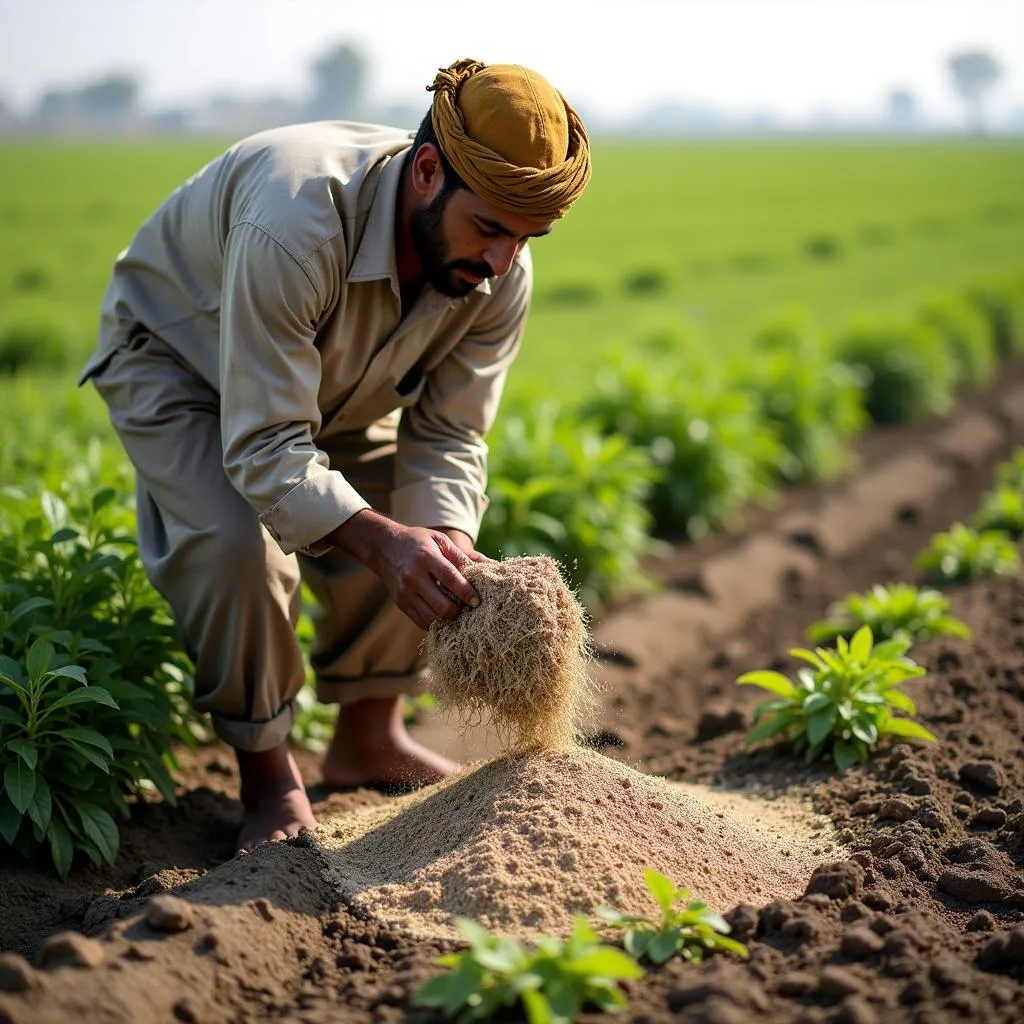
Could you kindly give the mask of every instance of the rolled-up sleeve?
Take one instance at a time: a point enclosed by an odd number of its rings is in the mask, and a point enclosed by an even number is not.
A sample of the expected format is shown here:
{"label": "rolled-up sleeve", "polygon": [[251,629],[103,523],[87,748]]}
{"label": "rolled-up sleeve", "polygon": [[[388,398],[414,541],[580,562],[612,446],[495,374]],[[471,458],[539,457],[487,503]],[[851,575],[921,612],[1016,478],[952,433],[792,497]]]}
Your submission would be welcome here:
{"label": "rolled-up sleeve", "polygon": [[286,554],[299,550],[318,555],[330,547],[320,540],[358,511],[370,506],[340,472],[330,469],[328,459],[313,443],[321,421],[317,400],[321,376],[320,356],[315,344],[315,325],[325,305],[325,284],[316,267],[291,255],[280,243],[256,225],[243,222],[230,230],[225,254],[221,324],[221,424],[225,471],[234,488],[246,499]]}
{"label": "rolled-up sleeve", "polygon": [[487,449],[485,438],[495,420],[508,370],[518,351],[531,298],[532,274],[529,254],[525,249],[478,322],[427,376],[423,391],[416,404],[404,410],[399,428],[392,513],[397,520],[408,525],[455,528],[475,539],[486,507]]}

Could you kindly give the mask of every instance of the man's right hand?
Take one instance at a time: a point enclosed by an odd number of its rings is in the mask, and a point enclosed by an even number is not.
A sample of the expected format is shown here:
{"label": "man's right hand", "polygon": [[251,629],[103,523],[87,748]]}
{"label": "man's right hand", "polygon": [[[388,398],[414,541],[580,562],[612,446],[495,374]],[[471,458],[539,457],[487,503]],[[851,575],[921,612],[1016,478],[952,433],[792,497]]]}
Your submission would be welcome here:
{"label": "man's right hand", "polygon": [[479,595],[459,570],[471,561],[446,534],[436,530],[404,526],[370,509],[363,509],[325,537],[328,542],[352,555],[381,577],[392,600],[416,625],[425,630],[438,618],[453,619],[460,613],[461,605],[452,600],[452,595],[463,605],[475,607],[479,604]]}

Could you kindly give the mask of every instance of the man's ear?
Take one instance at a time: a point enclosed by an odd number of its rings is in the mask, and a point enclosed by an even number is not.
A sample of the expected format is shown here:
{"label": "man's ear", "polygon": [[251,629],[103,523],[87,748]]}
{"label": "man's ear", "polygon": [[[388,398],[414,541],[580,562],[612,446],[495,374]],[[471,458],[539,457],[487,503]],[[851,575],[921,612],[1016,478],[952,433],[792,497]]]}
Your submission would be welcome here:
{"label": "man's ear", "polygon": [[411,175],[411,184],[416,193],[426,200],[430,201],[442,187],[444,174],[443,167],[437,147],[430,143],[423,143],[413,156]]}

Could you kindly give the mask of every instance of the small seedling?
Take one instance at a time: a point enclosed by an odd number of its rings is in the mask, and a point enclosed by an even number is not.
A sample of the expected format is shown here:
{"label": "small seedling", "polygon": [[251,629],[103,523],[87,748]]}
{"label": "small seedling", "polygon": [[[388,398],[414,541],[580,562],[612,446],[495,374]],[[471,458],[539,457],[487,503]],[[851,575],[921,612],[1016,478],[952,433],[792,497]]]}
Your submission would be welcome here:
{"label": "small seedling", "polygon": [[616,1012],[625,1006],[626,998],[618,983],[622,980],[642,977],[644,972],[634,958],[621,950],[600,943],[595,932],[582,916],[576,915],[571,935],[565,940],[547,936],[539,937],[534,948],[525,948],[512,938],[493,936],[477,923],[461,917],[455,923],[469,944],[466,950],[439,958],[435,962],[452,970],[425,982],[412,996],[412,1005],[438,1008],[447,1019],[454,1019],[460,1024],[489,1020],[503,1009],[520,1004],[529,1024],[570,1024],[588,1003],[606,1012]]}
{"label": "small seedling", "polygon": [[897,583],[888,585],[876,585],[866,594],[850,593],[830,609],[830,618],[814,624],[807,631],[808,639],[816,643],[831,643],[841,636],[848,641],[862,624],[869,626],[877,640],[898,638],[913,642],[940,636],[953,636],[969,639],[971,634],[968,627],[949,613],[949,600],[937,590]]}
{"label": "small seedling", "polygon": [[755,710],[755,725],[746,738],[748,745],[776,736],[790,740],[796,753],[804,753],[808,762],[830,752],[838,768],[844,769],[856,762],[864,762],[882,735],[934,741],[935,736],[916,722],[893,714],[895,709],[913,715],[917,711],[911,699],[896,687],[907,679],[924,675],[926,671],[906,656],[910,642],[897,637],[874,645],[871,628],[863,625],[849,642],[839,636],[835,649],[791,649],[790,654],[811,664],[798,670],[796,684],[782,673],[764,669],[744,674],[736,681],[743,685],[756,685],[776,695]]}
{"label": "small seedling", "polygon": [[[690,899],[691,893],[685,889],[677,889],[669,878],[648,867],[643,871],[647,887],[662,912],[657,922],[643,916],[626,914],[610,906],[598,906],[594,912],[604,920],[625,930],[624,945],[628,952],[639,959],[645,958],[655,964],[661,965],[676,954],[691,962],[701,962],[708,952],[731,952],[743,957],[747,957],[747,948],[740,943],[727,937],[731,929],[725,920],[702,902]],[[685,900],[685,907],[676,905]]]}
{"label": "small seedling", "polygon": [[980,508],[973,518],[971,524],[974,529],[980,532],[991,531],[1003,531],[1015,540],[1024,536],[1024,488],[1019,490],[1008,487],[1002,487],[986,495]]}
{"label": "small seedling", "polygon": [[1018,448],[1010,458],[996,467],[996,483],[998,487],[1024,492],[1024,448]]}
{"label": "small seedling", "polygon": [[1015,573],[1019,565],[1019,557],[1016,547],[1008,534],[997,529],[979,532],[960,523],[955,523],[948,532],[934,535],[928,548],[918,556],[915,565],[926,573],[935,584],[966,582]]}

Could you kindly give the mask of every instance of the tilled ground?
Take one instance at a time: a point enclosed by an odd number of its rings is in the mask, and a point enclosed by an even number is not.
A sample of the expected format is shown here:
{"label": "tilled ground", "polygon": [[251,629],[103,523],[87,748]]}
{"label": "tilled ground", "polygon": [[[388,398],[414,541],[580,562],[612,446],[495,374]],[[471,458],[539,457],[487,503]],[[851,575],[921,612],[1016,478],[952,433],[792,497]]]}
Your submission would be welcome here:
{"label": "tilled ground", "polygon": [[[870,764],[837,774],[826,766],[809,767],[777,750],[743,751],[743,735],[759,693],[733,685],[737,674],[755,667],[793,668],[786,653],[837,596],[879,581],[913,578],[912,559],[933,532],[972,512],[996,462],[1024,440],[1019,368],[991,395],[974,398],[949,425],[873,436],[865,446],[865,469],[855,480],[826,491],[790,494],[780,509],[757,516],[745,534],[682,550],[660,570],[670,587],[660,596],[606,615],[597,629],[606,702],[597,740],[605,753],[671,778],[803,795],[836,823],[853,859],[817,870],[801,898],[760,907],[738,905],[730,914],[736,935],[751,947],[749,962],[718,958],[698,968],[673,962],[631,985],[625,1020],[734,1022],[1018,1021],[1024,1011],[1024,579],[1003,579],[953,590],[954,611],[975,630],[972,641],[934,641],[913,650],[930,675],[906,685],[938,744],[889,747]],[[140,805],[123,832],[123,854],[112,872],[82,871],[61,885],[44,869],[9,863],[0,864],[0,948],[25,954],[0,957],[0,1021],[341,1021],[431,1020],[407,1002],[444,943],[413,942],[341,907],[321,875],[321,853],[310,842],[275,845],[242,860],[228,861],[239,816],[232,765],[224,749],[210,748],[187,761],[180,806]],[[317,810],[326,813],[385,798],[369,793],[324,797]],[[315,760],[302,764],[314,781]]]}

